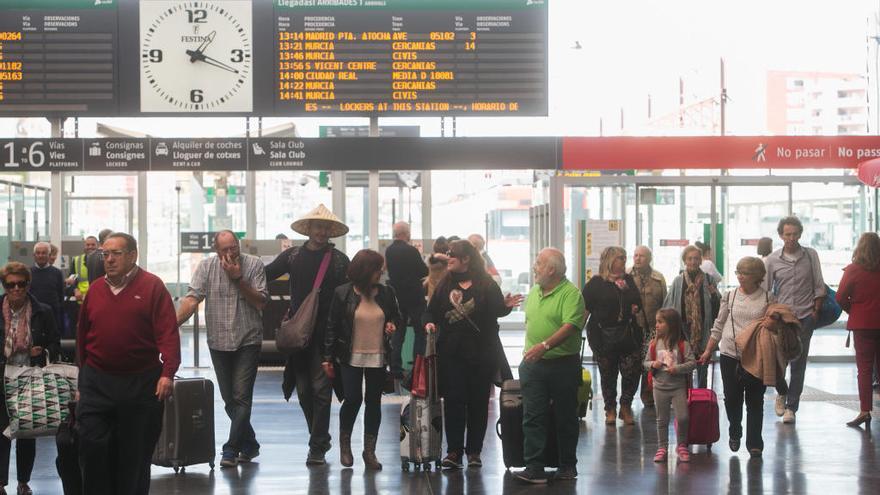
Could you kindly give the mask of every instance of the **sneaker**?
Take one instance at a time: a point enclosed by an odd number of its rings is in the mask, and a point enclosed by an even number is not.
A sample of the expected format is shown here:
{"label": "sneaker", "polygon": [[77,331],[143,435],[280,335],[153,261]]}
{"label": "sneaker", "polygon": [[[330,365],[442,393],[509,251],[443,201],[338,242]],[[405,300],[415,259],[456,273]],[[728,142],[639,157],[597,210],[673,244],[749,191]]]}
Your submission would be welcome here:
{"label": "sneaker", "polygon": [[257,450],[251,453],[240,452],[237,457],[237,461],[240,463],[249,463],[261,454],[258,448]]}
{"label": "sneaker", "polygon": [[777,395],[775,402],[775,414],[780,417],[784,415],[785,411],[786,399],[786,395]]}
{"label": "sneaker", "polygon": [[319,451],[315,449],[310,449],[307,457],[306,464],[308,466],[317,466],[326,464],[325,454],[323,451]]}
{"label": "sneaker", "polygon": [[654,458],[654,462],[659,463],[668,461],[667,460],[667,450],[668,449],[660,447],[662,448],[658,448],[657,452],[655,454]]}
{"label": "sneaker", "polygon": [[546,472],[542,469],[539,470],[530,468],[514,473],[515,478],[523,482],[533,484],[545,484],[549,481]]}
{"label": "sneaker", "polygon": [[787,424],[791,424],[795,423],[795,413],[793,410],[789,409],[785,409],[784,413],[782,417],[782,422]]}
{"label": "sneaker", "polygon": [[468,468],[481,468],[483,465],[479,454],[467,454],[468,464]]}
{"label": "sneaker", "polygon": [[221,457],[220,466],[223,467],[237,467],[237,460],[235,455],[231,452],[224,452]]}
{"label": "sneaker", "polygon": [[578,474],[577,470],[575,466],[566,466],[558,468],[553,477],[553,481],[566,481],[575,480]]}
{"label": "sneaker", "polygon": [[441,466],[445,469],[459,469],[463,468],[461,454],[457,452],[449,452],[446,457],[442,461]]}
{"label": "sneaker", "polygon": [[677,453],[679,462],[686,463],[690,461],[690,454],[688,448],[685,444],[679,444],[677,448]]}

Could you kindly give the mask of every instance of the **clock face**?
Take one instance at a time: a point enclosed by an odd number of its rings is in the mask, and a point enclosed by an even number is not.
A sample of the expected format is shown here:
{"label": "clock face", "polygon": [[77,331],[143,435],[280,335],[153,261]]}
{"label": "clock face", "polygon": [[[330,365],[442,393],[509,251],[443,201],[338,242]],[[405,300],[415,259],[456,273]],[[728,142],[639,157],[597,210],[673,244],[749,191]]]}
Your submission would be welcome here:
{"label": "clock face", "polygon": [[252,112],[252,6],[250,0],[200,0],[196,1],[166,0],[140,0],[140,91],[142,112]]}

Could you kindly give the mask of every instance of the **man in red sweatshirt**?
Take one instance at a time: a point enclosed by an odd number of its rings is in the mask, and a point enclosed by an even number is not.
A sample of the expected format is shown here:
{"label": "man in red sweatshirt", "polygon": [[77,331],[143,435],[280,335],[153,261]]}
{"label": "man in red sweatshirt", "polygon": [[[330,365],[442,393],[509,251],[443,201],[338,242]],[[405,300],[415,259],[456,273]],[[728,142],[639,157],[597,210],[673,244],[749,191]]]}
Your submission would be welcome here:
{"label": "man in red sweatshirt", "polygon": [[80,366],[79,387],[80,396],[77,413],[84,494],[146,495],[149,491],[151,458],[162,427],[163,400],[171,395],[174,375],[180,364],[180,343],[175,312],[170,295],[160,279],[135,265],[138,255],[136,240],[128,234],[114,233],[108,237],[103,246],[105,276],[94,281],[80,311],[77,338],[77,348]]}

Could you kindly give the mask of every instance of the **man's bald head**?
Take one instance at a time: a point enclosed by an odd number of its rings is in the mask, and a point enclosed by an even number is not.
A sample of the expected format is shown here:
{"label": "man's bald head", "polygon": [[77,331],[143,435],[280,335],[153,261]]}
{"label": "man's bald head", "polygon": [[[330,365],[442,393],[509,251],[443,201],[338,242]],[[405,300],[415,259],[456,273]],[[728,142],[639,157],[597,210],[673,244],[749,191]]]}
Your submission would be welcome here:
{"label": "man's bald head", "polygon": [[565,277],[566,271],[566,266],[564,254],[558,249],[552,247],[548,247],[541,250],[537,256],[533,270],[534,270],[535,282],[542,287],[552,287],[559,283],[560,280]]}
{"label": "man's bald head", "polygon": [[393,239],[397,240],[401,240],[408,243],[411,239],[411,228],[409,223],[402,221],[395,223],[392,227],[392,233]]}

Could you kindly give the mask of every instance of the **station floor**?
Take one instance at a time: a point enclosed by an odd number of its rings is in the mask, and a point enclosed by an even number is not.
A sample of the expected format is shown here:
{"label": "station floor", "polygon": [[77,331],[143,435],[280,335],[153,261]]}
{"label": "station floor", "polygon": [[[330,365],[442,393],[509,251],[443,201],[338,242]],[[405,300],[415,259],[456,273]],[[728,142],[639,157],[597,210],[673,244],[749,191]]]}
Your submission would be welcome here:
{"label": "station floor", "polygon": [[[519,484],[503,467],[500,441],[493,432],[499,405],[494,399],[490,405],[490,421],[483,453],[483,468],[440,472],[401,472],[399,458],[398,418],[400,397],[384,397],[378,456],[386,468],[380,472],[365,472],[360,457],[360,421],[354,434],[355,467],[343,470],[338,461],[338,450],[335,446],[328,454],[329,465],[315,468],[305,467],[308,437],[302,414],[294,398],[289,404],[280,396],[281,369],[261,368],[256,385],[253,423],[262,447],[260,456],[251,464],[211,471],[207,465],[192,466],[180,475],[167,468],[153,466],[151,493],[158,494],[395,494],[508,494],[531,493],[557,494],[610,493],[769,493],[880,494],[880,421],[875,417],[873,430],[848,428],[843,424],[857,415],[858,409],[854,364],[809,363],[806,387],[795,425],[783,425],[773,412],[774,391],[767,391],[764,412],[764,459],[750,459],[744,448],[733,454],[727,447],[727,421],[721,408],[721,440],[707,454],[705,446],[694,447],[690,464],[651,462],[657,445],[654,413],[636,401],[637,425],[606,427],[602,422],[602,402],[598,392],[591,412],[581,425],[578,446],[578,480],[537,487]],[[36,494],[62,494],[54,465],[54,438],[38,439],[36,467],[30,484]],[[215,397],[217,446],[222,445],[229,427],[218,393]],[[180,376],[212,376],[210,368],[182,368]],[[331,430],[335,442],[339,405],[334,402]],[[15,461],[10,464],[10,479],[14,481]]]}

